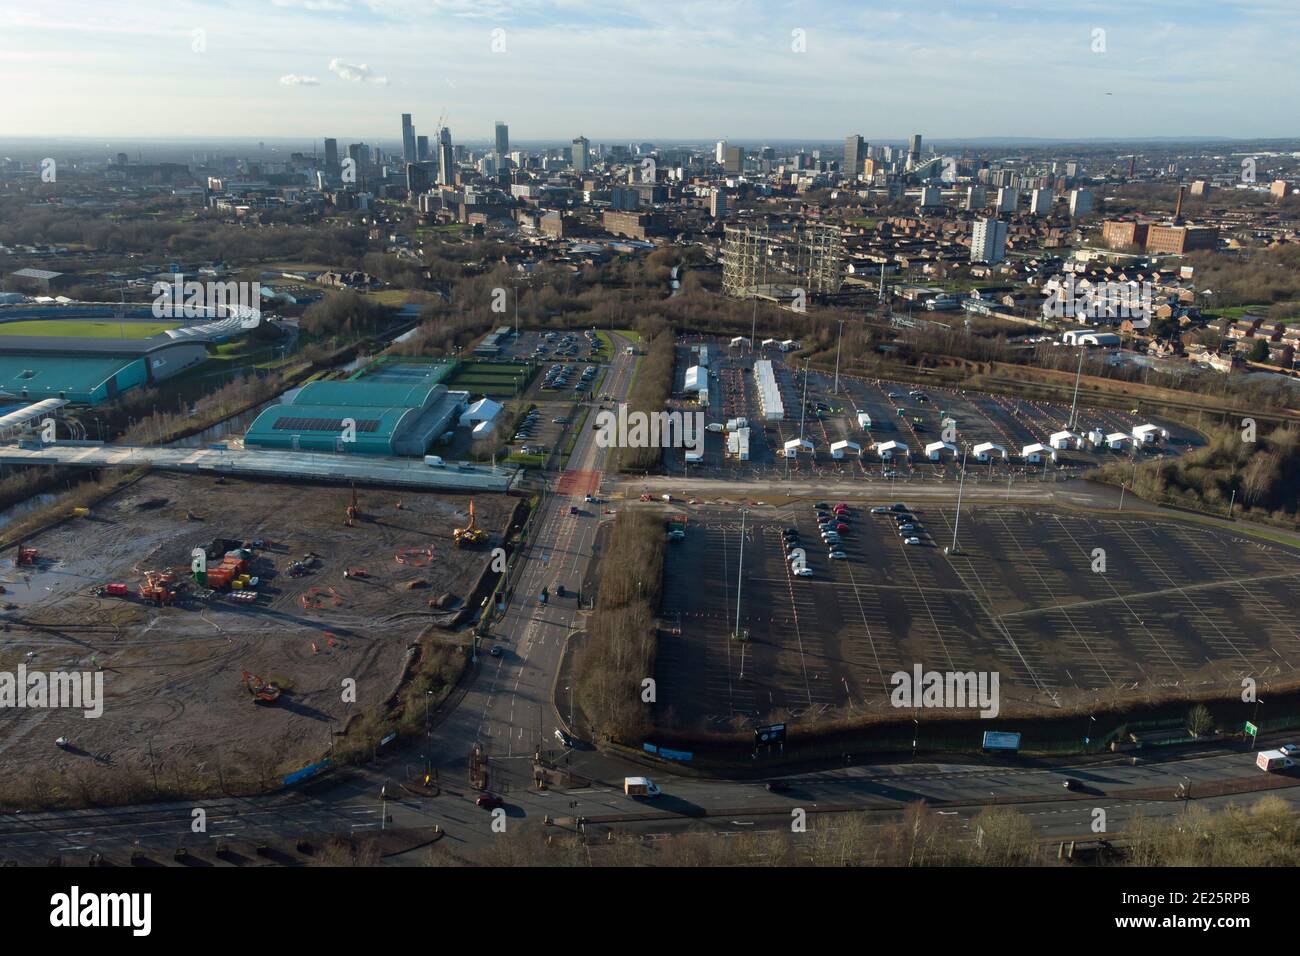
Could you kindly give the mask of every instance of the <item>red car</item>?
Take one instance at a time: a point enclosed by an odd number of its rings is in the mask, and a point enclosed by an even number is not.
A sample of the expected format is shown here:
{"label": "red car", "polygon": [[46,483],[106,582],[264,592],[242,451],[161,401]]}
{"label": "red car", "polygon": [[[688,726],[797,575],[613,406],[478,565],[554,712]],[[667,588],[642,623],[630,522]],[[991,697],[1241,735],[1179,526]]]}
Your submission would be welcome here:
{"label": "red car", "polygon": [[838,532],[845,532],[849,530],[849,526],[843,522],[836,524],[835,529]]}
{"label": "red car", "polygon": [[479,796],[475,802],[476,806],[489,809],[495,809],[501,807],[504,801],[497,795],[485,793]]}

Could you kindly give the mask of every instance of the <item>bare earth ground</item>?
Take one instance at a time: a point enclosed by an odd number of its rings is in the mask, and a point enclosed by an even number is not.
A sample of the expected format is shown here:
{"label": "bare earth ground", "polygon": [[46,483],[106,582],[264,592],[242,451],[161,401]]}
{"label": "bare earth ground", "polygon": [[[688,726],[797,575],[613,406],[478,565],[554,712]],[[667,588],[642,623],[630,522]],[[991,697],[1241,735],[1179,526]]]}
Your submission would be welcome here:
{"label": "bare earth ground", "polygon": [[[468,498],[406,492],[359,490],[361,518],[353,529],[344,526],[349,489],[215,480],[155,473],[97,506],[90,518],[75,518],[26,541],[42,553],[37,567],[16,567],[13,555],[0,562],[1,600],[17,606],[0,614],[0,670],[88,670],[97,664],[104,671],[105,713],[96,720],[68,710],[0,710],[0,761],[9,775],[38,770],[75,777],[89,763],[101,771],[194,776],[268,780],[319,759],[348,718],[380,706],[397,686],[410,644],[426,626],[449,618],[428,604],[450,591],[460,601],[471,590],[506,524],[514,501],[503,496],[481,495],[474,500],[480,525],[494,534],[488,547],[454,550],[450,531],[466,522]],[[241,605],[224,596],[208,603],[195,599],[188,577],[191,550],[220,538],[266,541],[251,565],[262,580],[257,604]],[[134,597],[145,570],[179,569],[183,592],[176,606],[159,609]],[[243,669],[281,683],[287,690],[275,706],[255,706],[242,682]],[[92,587],[110,582],[130,584],[132,598],[93,596]],[[306,577],[289,577],[287,564],[310,553],[320,558]],[[343,703],[343,679],[356,680],[356,703]],[[344,578],[348,568],[365,569],[366,578]],[[66,752],[54,744],[64,734],[73,744]]]}

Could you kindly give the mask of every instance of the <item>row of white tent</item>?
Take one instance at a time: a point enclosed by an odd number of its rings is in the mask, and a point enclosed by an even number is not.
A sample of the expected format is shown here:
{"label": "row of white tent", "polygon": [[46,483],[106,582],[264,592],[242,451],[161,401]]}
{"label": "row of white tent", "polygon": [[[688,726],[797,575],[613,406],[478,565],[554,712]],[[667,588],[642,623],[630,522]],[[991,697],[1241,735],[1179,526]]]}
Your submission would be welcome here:
{"label": "row of white tent", "polygon": [[[1026,463],[1037,464],[1048,458],[1055,462],[1058,451],[1084,447],[1085,442],[1095,447],[1105,445],[1113,450],[1122,450],[1130,441],[1145,445],[1154,443],[1160,437],[1168,438],[1168,431],[1153,425],[1142,425],[1133,429],[1132,435],[1121,432],[1104,434],[1097,428],[1082,436],[1068,430],[1054,433],[1047,444],[1033,443],[1022,446],[1020,456]],[[891,440],[873,445],[876,455],[883,461],[907,459],[911,453],[909,447],[901,441]],[[974,445],[971,451],[976,461],[987,462],[994,458],[1008,459],[1008,448],[992,441]],[[924,452],[929,461],[940,461],[946,453],[955,459],[959,454],[958,448],[953,442],[938,441],[926,444]],[[811,455],[815,450],[815,443],[805,438],[788,440],[783,447],[783,457],[795,458],[802,452]],[[862,455],[862,446],[856,442],[842,440],[831,444],[830,449],[832,458],[838,460],[850,455]]]}

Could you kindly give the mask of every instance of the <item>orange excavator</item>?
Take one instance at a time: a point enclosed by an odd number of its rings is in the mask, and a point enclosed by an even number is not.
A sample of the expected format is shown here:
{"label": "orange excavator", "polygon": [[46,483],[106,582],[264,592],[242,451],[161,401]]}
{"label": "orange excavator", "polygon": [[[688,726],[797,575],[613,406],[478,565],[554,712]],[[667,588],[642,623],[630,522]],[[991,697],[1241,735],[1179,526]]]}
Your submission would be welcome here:
{"label": "orange excavator", "polygon": [[488,536],[487,532],[477,526],[474,504],[472,499],[469,504],[469,520],[467,526],[463,528],[454,529],[453,534],[454,542],[457,547],[464,547],[478,544],[486,540]]}
{"label": "orange excavator", "polygon": [[172,586],[176,580],[174,572],[145,571],[145,583],[140,585],[138,592],[140,599],[159,607],[175,603],[176,593]]}
{"label": "orange excavator", "polygon": [[242,674],[245,685],[252,697],[255,704],[266,705],[275,703],[281,694],[281,687],[245,670]]}

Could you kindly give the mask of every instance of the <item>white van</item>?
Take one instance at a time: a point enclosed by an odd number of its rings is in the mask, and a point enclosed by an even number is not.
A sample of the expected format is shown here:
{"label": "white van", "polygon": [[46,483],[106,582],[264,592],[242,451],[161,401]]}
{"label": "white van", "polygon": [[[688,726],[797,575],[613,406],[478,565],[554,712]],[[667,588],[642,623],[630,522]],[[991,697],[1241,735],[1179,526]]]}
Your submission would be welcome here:
{"label": "white van", "polygon": [[661,790],[653,781],[646,777],[626,777],[624,783],[626,795],[636,797],[645,797],[652,798],[660,795]]}
{"label": "white van", "polygon": [[438,468],[445,467],[445,463],[442,457],[434,455],[426,455],[424,458],[424,463],[428,466]]}

